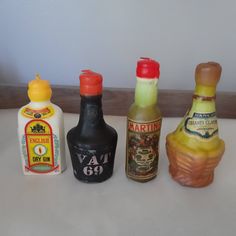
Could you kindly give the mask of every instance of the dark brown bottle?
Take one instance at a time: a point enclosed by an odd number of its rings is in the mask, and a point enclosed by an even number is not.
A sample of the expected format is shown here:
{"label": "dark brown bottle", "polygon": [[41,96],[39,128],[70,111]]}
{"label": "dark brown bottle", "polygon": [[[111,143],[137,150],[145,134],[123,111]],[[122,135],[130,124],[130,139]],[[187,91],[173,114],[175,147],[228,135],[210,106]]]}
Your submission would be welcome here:
{"label": "dark brown bottle", "polygon": [[79,180],[85,182],[101,182],[106,180],[112,175],[113,171],[114,161],[117,142],[117,133],[115,129],[105,123],[102,110],[102,76],[99,74],[85,69],[80,76],[80,86],[81,104],[80,117],[78,125],[70,130],[67,135],[67,140],[73,166],[74,176]]}

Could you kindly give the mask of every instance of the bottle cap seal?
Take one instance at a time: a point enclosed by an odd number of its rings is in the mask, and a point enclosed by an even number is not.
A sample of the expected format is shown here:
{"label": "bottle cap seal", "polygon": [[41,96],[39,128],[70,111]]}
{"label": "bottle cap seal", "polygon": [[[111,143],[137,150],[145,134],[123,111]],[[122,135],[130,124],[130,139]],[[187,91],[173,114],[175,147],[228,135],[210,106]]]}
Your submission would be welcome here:
{"label": "bottle cap seal", "polygon": [[36,102],[41,102],[45,101],[50,100],[52,93],[52,91],[49,83],[47,80],[43,80],[41,79],[39,74],[37,74],[34,80],[30,81],[28,84],[28,97],[29,97],[31,101]]}
{"label": "bottle cap seal", "polygon": [[145,58],[141,57],[139,61],[137,62],[136,75],[137,77],[150,79],[159,78],[160,74],[160,64],[156,61],[154,60],[149,58]]}
{"label": "bottle cap seal", "polygon": [[199,84],[207,86],[216,86],[220,79],[222,68],[220,64],[215,62],[209,62],[205,63],[198,64],[195,71],[195,80],[197,84]]}
{"label": "bottle cap seal", "polygon": [[94,72],[90,70],[82,70],[82,72],[79,77],[80,79],[80,94],[82,95],[89,96],[93,96],[102,94],[102,84],[103,78],[101,74]]}

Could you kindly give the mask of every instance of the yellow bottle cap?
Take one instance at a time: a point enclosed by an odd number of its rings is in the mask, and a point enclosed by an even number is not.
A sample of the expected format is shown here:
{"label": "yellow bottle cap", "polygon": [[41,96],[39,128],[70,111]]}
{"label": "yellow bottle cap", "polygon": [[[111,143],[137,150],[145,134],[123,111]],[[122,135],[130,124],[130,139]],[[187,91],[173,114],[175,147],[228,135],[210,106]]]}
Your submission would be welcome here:
{"label": "yellow bottle cap", "polygon": [[49,83],[47,80],[43,80],[41,79],[39,74],[37,74],[34,80],[30,81],[28,84],[28,96],[31,101],[36,102],[41,102],[45,101],[50,100],[52,93],[52,91]]}

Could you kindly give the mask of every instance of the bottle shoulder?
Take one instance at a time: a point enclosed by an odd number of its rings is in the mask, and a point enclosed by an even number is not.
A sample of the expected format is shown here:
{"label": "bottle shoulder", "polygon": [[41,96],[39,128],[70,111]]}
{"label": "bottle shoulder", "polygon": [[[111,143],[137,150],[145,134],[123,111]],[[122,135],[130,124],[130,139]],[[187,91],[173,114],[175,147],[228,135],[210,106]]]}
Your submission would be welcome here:
{"label": "bottle shoulder", "polygon": [[59,106],[55,104],[50,101],[46,101],[48,102],[30,102],[26,104],[20,108],[19,107],[19,111],[20,111],[27,107],[28,108],[34,110],[40,110],[50,106],[57,110],[62,112],[62,110]]}
{"label": "bottle shoulder", "polygon": [[25,105],[18,110],[18,124],[21,126],[29,122],[29,121],[36,120],[40,119],[45,121],[51,125],[55,126],[61,126],[64,120],[63,119],[63,113],[60,107],[52,103],[47,103],[49,104],[36,107],[32,106],[32,103],[29,103]]}
{"label": "bottle shoulder", "polygon": [[25,108],[29,107],[29,104],[31,103],[28,103],[18,109],[18,114],[17,112],[18,120],[23,119],[27,118],[23,115],[23,111],[25,110]]}
{"label": "bottle shoulder", "polygon": [[130,107],[127,115],[129,119],[137,121],[147,121],[159,119],[162,117],[161,112],[157,104],[151,106],[143,107],[136,105],[138,104],[133,103]]}
{"label": "bottle shoulder", "polygon": [[114,130],[116,129],[111,126],[107,124],[106,123],[106,128],[107,134],[109,134],[113,136],[115,138],[116,137],[117,139],[118,135],[116,130]]}
{"label": "bottle shoulder", "polygon": [[25,108],[29,106],[30,103],[28,103],[24,105],[18,109],[18,114]]}
{"label": "bottle shoulder", "polygon": [[115,143],[117,142],[118,135],[115,129],[112,127],[106,124],[103,128],[93,129],[84,130],[80,128],[77,126],[71,129],[67,134],[67,138],[68,142],[75,144],[82,144],[93,145],[97,146]]}
{"label": "bottle shoulder", "polygon": [[57,110],[58,113],[63,113],[62,109],[57,105],[53,103],[49,104],[56,110]]}

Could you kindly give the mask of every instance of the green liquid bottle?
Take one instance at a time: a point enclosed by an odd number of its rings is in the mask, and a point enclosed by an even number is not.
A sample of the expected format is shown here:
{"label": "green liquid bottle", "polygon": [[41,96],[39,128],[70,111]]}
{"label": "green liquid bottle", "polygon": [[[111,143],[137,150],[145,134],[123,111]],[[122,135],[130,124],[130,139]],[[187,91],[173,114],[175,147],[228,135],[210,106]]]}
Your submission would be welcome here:
{"label": "green liquid bottle", "polygon": [[137,82],[135,92],[135,100],[129,109],[127,119],[127,131],[126,154],[126,176],[136,181],[143,182],[148,181],[156,177],[158,167],[159,151],[159,141],[161,126],[161,120],[162,120],[160,111],[157,105],[157,101],[159,70],[159,63],[149,58],[142,58],[138,61],[136,70]]}

